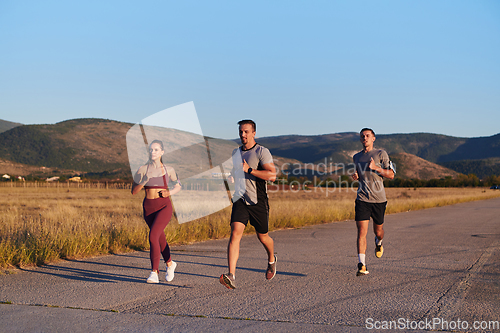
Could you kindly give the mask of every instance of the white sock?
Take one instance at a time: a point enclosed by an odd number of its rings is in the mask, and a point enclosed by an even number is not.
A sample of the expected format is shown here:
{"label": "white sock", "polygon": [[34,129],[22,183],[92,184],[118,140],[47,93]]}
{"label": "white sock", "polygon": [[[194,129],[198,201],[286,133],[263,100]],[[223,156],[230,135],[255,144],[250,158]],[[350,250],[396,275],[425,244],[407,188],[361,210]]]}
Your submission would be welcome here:
{"label": "white sock", "polygon": [[376,235],[375,239],[375,243],[379,246],[382,244],[383,238],[382,240],[378,240],[378,238]]}
{"label": "white sock", "polygon": [[365,259],[366,255],[364,254],[359,253],[358,256],[360,264],[361,262],[365,267],[366,265]]}

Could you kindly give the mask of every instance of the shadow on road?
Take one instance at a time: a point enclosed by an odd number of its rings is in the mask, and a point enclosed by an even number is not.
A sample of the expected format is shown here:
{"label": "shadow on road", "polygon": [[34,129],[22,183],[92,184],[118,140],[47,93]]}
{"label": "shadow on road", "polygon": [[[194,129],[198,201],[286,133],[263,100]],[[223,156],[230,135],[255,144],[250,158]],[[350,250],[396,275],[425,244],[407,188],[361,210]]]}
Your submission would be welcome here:
{"label": "shadow on road", "polygon": [[[144,284],[144,280],[142,272],[148,269],[147,264],[143,266],[122,265],[106,262],[100,262],[89,260],[64,260],[75,265],[81,265],[86,268],[69,267],[65,265],[50,265],[44,266],[39,270],[29,270],[30,273],[34,273],[59,277],[72,280],[81,281],[109,283],[127,282]],[[226,260],[226,257],[183,253],[182,252],[172,251],[176,257],[176,262],[190,265],[205,266],[217,268],[217,274],[213,275],[202,274],[193,272],[193,270],[183,271],[181,265],[180,270],[176,271],[176,274],[182,275],[203,277],[210,278],[219,278],[219,269],[226,269],[227,265],[218,264],[204,261],[221,260]],[[137,270],[141,271],[141,277],[120,273],[111,273],[101,271],[98,267],[109,268],[116,268],[120,270]],[[278,269],[278,275],[301,277],[308,276],[305,274],[292,272],[282,271]],[[143,255],[125,254],[118,254],[114,256],[142,259],[149,262],[149,259]],[[238,267],[238,270],[260,273],[264,273],[266,269],[260,269],[248,267]],[[96,269],[88,269],[89,265],[97,265]]]}
{"label": "shadow on road", "polygon": [[[224,265],[208,263],[197,262],[184,260],[175,260],[179,263],[184,263],[198,265],[216,267],[223,268],[227,268],[227,265]],[[226,260],[226,258],[217,257],[202,255],[198,255],[182,253],[176,253],[176,256],[194,257],[203,258],[217,259]],[[299,277],[304,277],[307,275],[305,274],[291,272],[287,272],[280,270],[278,265],[278,270],[277,274],[282,275],[292,276]],[[264,273],[266,271],[263,269],[258,269],[246,267],[242,267],[238,266],[237,269],[239,270],[243,270],[260,273]]]}
{"label": "shadow on road", "polygon": [[[95,270],[91,270],[67,267],[55,265],[52,265],[43,267],[43,270],[29,270],[30,273],[34,273],[46,275],[50,275],[64,278],[74,280],[96,282],[106,282],[110,283],[125,282],[131,282],[144,283],[144,279],[120,274],[108,273]],[[115,264],[110,266],[116,266]]]}

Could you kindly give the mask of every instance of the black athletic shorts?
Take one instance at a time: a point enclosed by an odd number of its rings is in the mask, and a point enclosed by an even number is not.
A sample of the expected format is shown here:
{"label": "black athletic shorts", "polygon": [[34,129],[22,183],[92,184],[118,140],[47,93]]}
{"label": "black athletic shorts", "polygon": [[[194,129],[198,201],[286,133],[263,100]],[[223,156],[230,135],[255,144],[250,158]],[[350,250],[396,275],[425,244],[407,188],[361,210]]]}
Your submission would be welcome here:
{"label": "black athletic shorts", "polygon": [[246,225],[250,220],[250,223],[255,229],[257,233],[263,234],[268,233],[269,211],[269,206],[267,200],[258,200],[257,205],[247,205],[242,198],[233,203],[231,217],[231,222],[240,222]]}
{"label": "black athletic shorts", "polygon": [[381,226],[384,222],[384,218],[387,202],[379,203],[372,203],[356,200],[355,203],[355,221],[359,221],[370,220],[370,216],[372,218],[374,223]]}

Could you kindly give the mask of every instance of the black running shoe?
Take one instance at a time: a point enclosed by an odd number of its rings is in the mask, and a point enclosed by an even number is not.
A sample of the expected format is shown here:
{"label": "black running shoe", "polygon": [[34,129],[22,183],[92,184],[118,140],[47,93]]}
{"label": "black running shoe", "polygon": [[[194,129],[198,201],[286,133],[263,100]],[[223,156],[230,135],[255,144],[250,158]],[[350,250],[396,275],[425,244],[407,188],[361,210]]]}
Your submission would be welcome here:
{"label": "black running shoe", "polygon": [[378,245],[377,244],[377,238],[375,238],[376,245],[375,248],[375,255],[377,258],[381,258],[384,252],[384,249],[382,244]]}
{"label": "black running shoe", "polygon": [[366,266],[361,263],[358,263],[358,270],[356,274],[358,276],[365,275],[369,274],[369,271],[368,271]]}
{"label": "black running shoe", "polygon": [[268,267],[266,271],[266,279],[269,280],[273,279],[276,274],[276,268],[277,258],[278,257],[274,256],[274,262],[273,264],[269,264],[268,262]]}

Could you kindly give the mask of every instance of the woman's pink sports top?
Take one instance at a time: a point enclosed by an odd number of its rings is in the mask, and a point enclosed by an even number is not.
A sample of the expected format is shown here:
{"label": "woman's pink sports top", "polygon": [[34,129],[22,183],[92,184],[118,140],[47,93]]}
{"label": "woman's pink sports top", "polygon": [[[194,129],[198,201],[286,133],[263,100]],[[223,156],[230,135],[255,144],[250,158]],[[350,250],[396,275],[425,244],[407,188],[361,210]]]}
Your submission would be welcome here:
{"label": "woman's pink sports top", "polygon": [[[162,176],[158,177],[153,177],[149,178],[147,183],[145,184],[144,188],[147,189],[168,189],[166,177],[168,173],[167,172],[164,166],[163,167],[166,173]],[[147,169],[148,170],[149,168],[149,163]]]}

